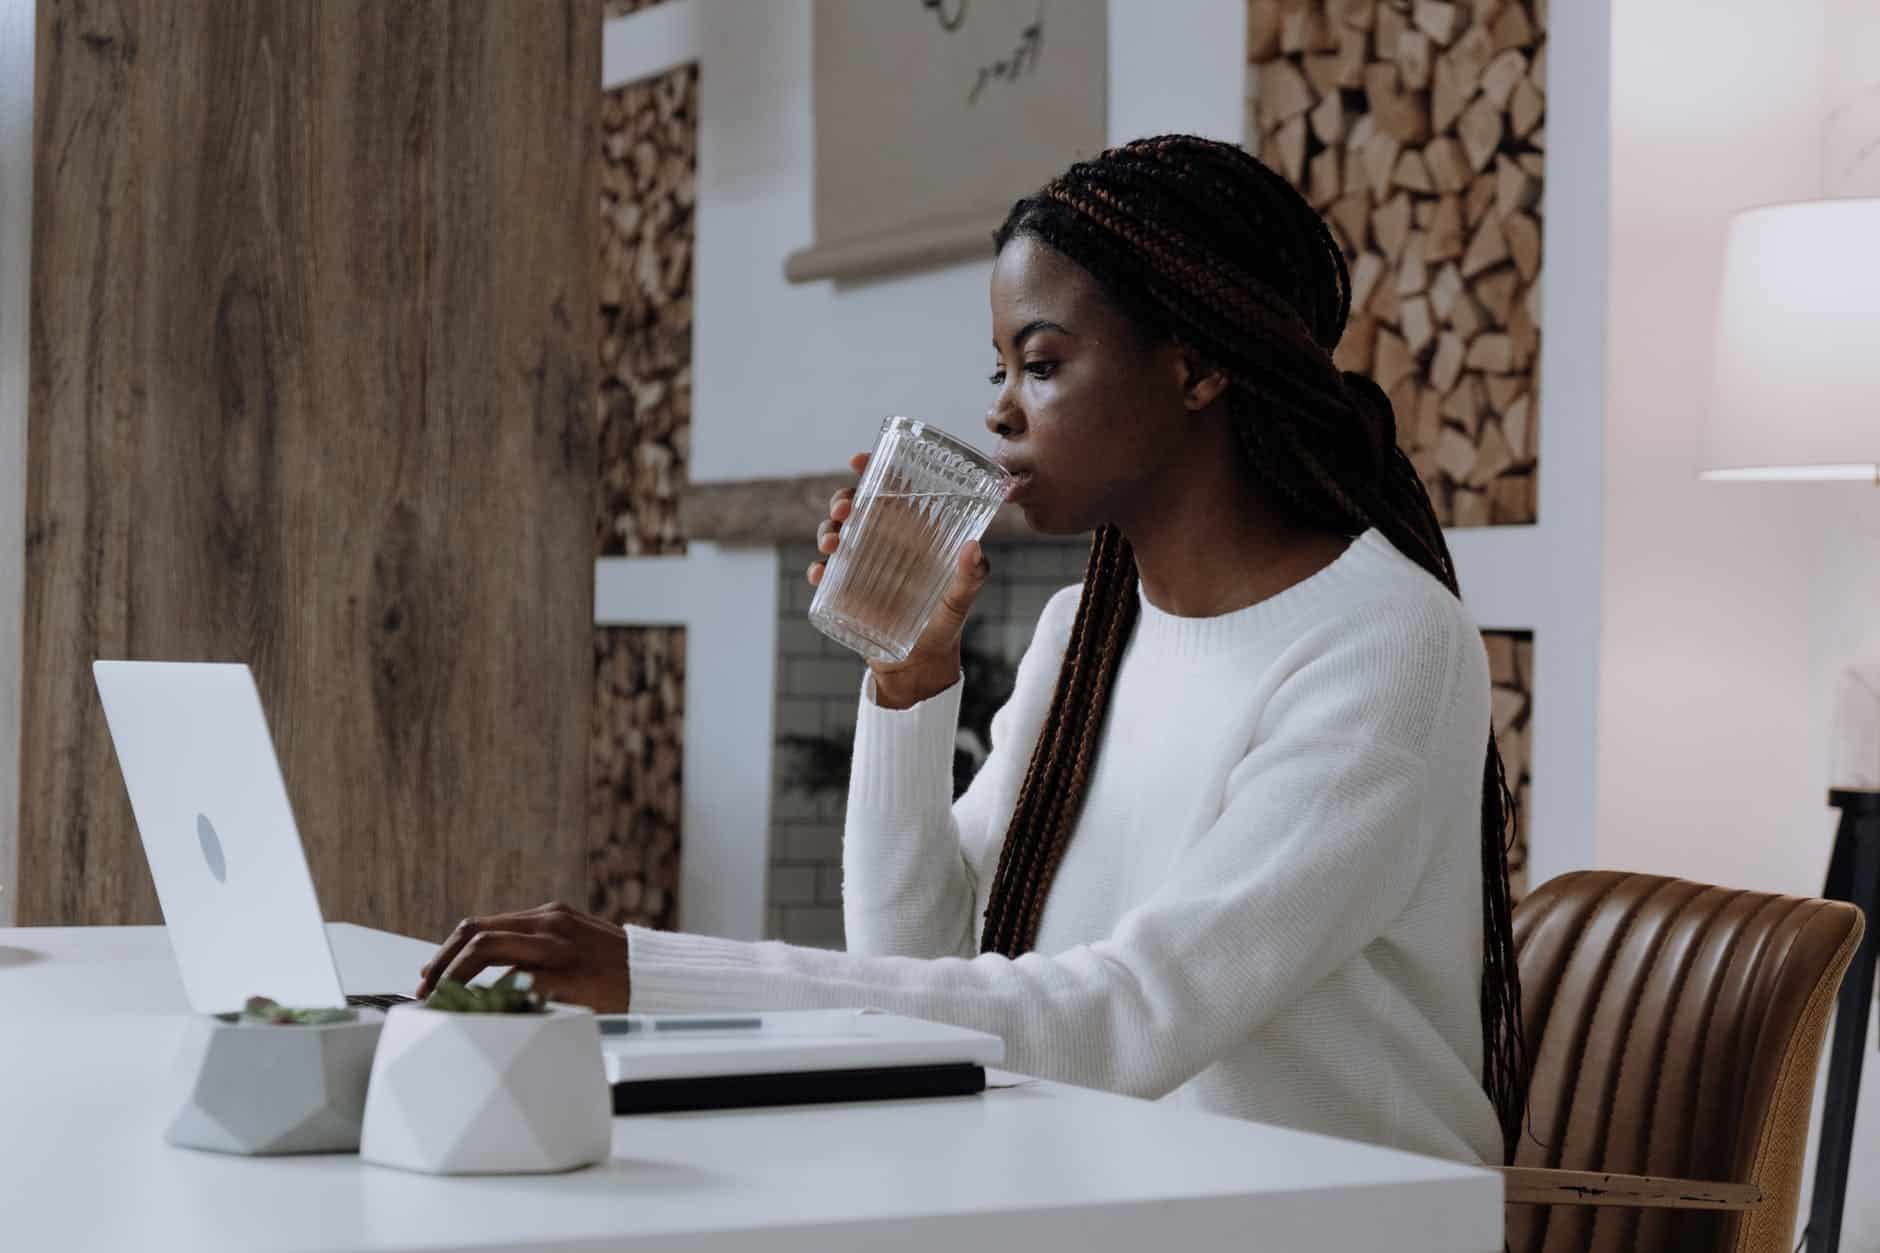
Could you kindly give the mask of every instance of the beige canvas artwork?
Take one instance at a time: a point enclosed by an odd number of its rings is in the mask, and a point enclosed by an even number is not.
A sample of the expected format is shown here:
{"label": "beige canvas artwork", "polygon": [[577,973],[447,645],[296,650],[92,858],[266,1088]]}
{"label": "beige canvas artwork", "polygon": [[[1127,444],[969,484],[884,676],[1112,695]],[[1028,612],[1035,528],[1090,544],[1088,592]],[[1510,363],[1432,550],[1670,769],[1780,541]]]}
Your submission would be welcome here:
{"label": "beige canvas artwork", "polygon": [[815,240],[785,263],[791,280],[848,279],[947,262],[990,251],[989,236],[1013,202],[1072,162],[1100,151],[1106,139],[1107,5],[1099,0],[909,0],[816,0],[814,19]]}

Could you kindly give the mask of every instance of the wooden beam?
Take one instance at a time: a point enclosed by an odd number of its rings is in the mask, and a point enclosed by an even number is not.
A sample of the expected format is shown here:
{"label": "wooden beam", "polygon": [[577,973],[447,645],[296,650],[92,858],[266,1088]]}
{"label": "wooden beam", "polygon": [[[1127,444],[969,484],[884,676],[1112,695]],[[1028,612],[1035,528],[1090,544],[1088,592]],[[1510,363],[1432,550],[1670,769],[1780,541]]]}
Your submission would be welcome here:
{"label": "wooden beam", "polygon": [[1686,1180],[1662,1177],[1523,1167],[1502,1167],[1507,1204],[1564,1204],[1739,1211],[1751,1210],[1763,1204],[1764,1194],[1758,1186],[1742,1183]]}
{"label": "wooden beam", "polygon": [[[803,543],[814,537],[816,527],[826,517],[830,499],[837,490],[855,487],[856,477],[851,472],[694,484],[684,488],[679,506],[688,540],[713,542],[728,546],[768,546]],[[1008,504],[999,510],[985,535],[989,540],[1039,538],[1024,521],[1022,511]]]}

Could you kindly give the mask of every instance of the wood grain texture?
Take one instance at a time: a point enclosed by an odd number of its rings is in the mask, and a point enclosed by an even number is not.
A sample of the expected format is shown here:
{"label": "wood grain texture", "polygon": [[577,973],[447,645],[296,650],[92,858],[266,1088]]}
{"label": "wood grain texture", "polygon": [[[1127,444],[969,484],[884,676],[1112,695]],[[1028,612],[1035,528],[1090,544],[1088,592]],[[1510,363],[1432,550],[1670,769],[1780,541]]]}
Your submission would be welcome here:
{"label": "wood grain texture", "polygon": [[1633,1208],[1661,1208],[1715,1210],[1749,1210],[1763,1204],[1763,1189],[1753,1184],[1719,1181],[1700,1181],[1650,1176],[1531,1167],[1498,1167],[1503,1176],[1506,1204],[1613,1206]]}
{"label": "wood grain texture", "polygon": [[255,667],[326,915],[425,936],[462,914],[579,895],[583,882],[592,595],[595,176],[599,8],[595,1],[282,5],[262,0],[158,5],[72,0],[40,5],[36,104],[21,922],[155,922],[157,909],[87,667],[93,657],[245,660]]}

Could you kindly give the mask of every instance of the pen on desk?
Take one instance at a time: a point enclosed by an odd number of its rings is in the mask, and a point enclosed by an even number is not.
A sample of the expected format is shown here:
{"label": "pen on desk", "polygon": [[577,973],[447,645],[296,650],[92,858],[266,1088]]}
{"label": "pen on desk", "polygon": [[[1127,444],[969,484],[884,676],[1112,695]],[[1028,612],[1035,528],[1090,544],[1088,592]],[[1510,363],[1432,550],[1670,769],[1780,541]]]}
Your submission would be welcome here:
{"label": "pen on desk", "polygon": [[655,1017],[622,1016],[603,1019],[601,1025],[603,1034],[628,1034],[654,1032],[660,1033],[696,1031],[759,1030],[763,1024],[761,1017],[747,1016],[663,1018]]}

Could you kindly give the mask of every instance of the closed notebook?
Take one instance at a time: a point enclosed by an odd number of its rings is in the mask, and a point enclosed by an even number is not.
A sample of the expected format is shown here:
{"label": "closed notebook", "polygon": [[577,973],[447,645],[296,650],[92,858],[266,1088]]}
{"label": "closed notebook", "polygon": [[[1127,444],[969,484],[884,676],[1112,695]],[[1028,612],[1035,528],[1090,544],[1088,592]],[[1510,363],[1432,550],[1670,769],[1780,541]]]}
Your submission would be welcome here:
{"label": "closed notebook", "polygon": [[751,1015],[602,1016],[603,1050],[610,1084],[619,1085],[668,1080],[965,1066],[983,1068],[1003,1061],[1003,1042],[998,1036],[871,1010],[778,1011]]}

